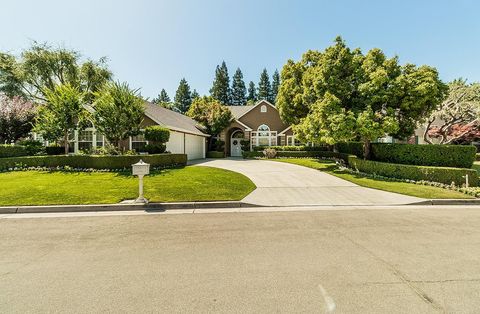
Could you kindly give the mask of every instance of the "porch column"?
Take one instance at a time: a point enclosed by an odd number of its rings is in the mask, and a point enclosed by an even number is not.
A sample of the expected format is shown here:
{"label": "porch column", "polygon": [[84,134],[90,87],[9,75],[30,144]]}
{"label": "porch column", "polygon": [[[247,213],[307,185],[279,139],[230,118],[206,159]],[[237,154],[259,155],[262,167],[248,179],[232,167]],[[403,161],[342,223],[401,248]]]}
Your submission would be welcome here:
{"label": "porch column", "polygon": [[75,130],[74,131],[74,153],[77,154],[79,150],[78,139],[78,134],[79,136],[78,132],[79,133],[77,129]]}

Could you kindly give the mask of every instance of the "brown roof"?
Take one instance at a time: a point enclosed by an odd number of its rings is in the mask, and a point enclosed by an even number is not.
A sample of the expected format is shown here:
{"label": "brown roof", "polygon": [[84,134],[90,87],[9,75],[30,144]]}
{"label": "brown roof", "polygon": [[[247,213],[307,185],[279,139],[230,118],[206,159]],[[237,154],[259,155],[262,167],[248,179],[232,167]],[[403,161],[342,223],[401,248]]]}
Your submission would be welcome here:
{"label": "brown roof", "polygon": [[146,115],[160,125],[167,127],[169,129],[176,131],[192,134],[203,136],[210,136],[203,132],[202,131],[202,127],[198,125],[196,121],[180,113],[167,109],[155,104],[149,102],[145,102],[146,107],[145,112]]}

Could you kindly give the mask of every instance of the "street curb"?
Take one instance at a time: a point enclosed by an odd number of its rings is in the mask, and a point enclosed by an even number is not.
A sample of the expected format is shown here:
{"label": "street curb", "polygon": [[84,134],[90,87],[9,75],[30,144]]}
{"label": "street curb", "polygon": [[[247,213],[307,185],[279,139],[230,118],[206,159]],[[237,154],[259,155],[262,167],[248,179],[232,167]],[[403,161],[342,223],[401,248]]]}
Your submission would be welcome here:
{"label": "street curb", "polygon": [[408,205],[480,205],[480,199],[429,199],[431,200],[426,200],[418,202],[407,204]]}
{"label": "street curb", "polygon": [[59,212],[84,212],[107,211],[132,211],[136,210],[151,211],[177,210],[184,209],[222,208],[258,207],[260,206],[237,201],[220,201],[216,202],[188,202],[166,203],[131,204],[105,204],[83,205],[61,205],[39,206],[16,206],[0,207],[0,214],[31,213],[46,213],[50,212],[54,213]]}

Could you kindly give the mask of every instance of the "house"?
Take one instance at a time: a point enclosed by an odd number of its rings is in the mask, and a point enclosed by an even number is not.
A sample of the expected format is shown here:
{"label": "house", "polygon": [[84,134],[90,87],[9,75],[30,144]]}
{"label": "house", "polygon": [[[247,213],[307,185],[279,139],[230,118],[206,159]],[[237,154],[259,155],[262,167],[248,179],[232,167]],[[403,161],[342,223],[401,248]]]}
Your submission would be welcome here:
{"label": "house", "polygon": [[281,119],[277,108],[266,100],[261,100],[252,106],[228,106],[233,115],[233,119],[228,127],[227,127],[219,134],[220,140],[225,141],[225,150],[226,156],[242,156],[241,141],[245,139],[250,141],[250,149],[257,146],[297,145],[297,142],[290,126],[284,123]]}
{"label": "house", "polygon": [[[142,130],[148,126],[159,125],[169,129],[170,131],[170,138],[166,145],[166,150],[172,153],[180,153],[187,154],[187,158],[190,160],[194,159],[205,158],[206,152],[206,141],[209,135],[203,132],[201,127],[192,119],[184,115],[151,103],[145,101],[145,116],[141,125]],[[94,147],[105,147],[105,137],[101,134],[93,126],[82,130],[72,132],[69,142],[70,149],[72,153],[76,153],[90,150]],[[144,146],[148,143],[142,135],[130,137],[119,144],[126,150],[135,150],[141,152]],[[39,134],[33,134],[33,139],[44,141]],[[48,146],[48,141],[44,143]]]}

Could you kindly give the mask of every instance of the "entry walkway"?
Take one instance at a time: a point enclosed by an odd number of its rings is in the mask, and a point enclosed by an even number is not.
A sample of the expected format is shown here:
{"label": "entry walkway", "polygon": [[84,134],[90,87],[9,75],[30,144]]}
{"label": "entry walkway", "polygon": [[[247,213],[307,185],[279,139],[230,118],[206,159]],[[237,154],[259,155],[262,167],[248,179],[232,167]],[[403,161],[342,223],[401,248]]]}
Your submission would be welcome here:
{"label": "entry walkway", "polygon": [[287,163],[262,160],[251,160],[229,158],[225,159],[208,159],[193,162],[193,165],[215,167],[230,170],[243,174],[252,180],[257,187],[252,193],[245,197],[242,201],[247,203],[266,206],[300,206],[323,205],[399,205],[419,202],[423,199],[363,187],[317,170]]}

